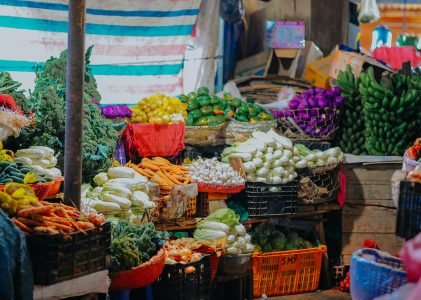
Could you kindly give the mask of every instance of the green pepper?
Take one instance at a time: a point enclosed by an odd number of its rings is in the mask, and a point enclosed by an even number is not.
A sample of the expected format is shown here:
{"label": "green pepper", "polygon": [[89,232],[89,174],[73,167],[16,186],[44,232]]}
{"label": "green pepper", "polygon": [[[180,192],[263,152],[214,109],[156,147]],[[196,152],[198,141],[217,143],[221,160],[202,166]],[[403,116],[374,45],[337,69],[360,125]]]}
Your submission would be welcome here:
{"label": "green pepper", "polygon": [[249,122],[249,119],[246,117],[242,115],[236,115],[238,116],[234,116],[234,119],[240,122]]}
{"label": "green pepper", "polygon": [[256,113],[259,113],[264,111],[262,107],[258,105],[255,105],[253,106]]}
{"label": "green pepper", "polygon": [[257,112],[255,111],[254,107],[249,107],[248,110],[249,115],[252,116],[257,116]]}
{"label": "green pepper", "polygon": [[234,98],[232,101],[232,105],[237,108],[240,107],[240,106],[243,102],[238,98]]}
{"label": "green pepper", "polygon": [[219,104],[221,108],[225,110],[228,106],[228,102],[224,100],[220,100],[218,104]]}
{"label": "green pepper", "polygon": [[209,116],[205,119],[207,119],[207,125],[212,126],[213,126],[217,125],[217,121],[216,116]]}
{"label": "green pepper", "polygon": [[219,106],[221,105],[215,104],[217,105],[213,105],[213,111],[215,115],[222,115],[224,114],[224,110]]}
{"label": "green pepper", "polygon": [[217,96],[212,96],[210,99],[210,104],[215,105],[215,104],[219,104],[220,100]]}
{"label": "green pepper", "polygon": [[251,117],[249,121],[251,122],[249,123],[255,123],[260,121],[260,119],[256,117]]}
{"label": "green pepper", "polygon": [[272,119],[270,114],[263,112],[262,112],[258,114],[259,119],[261,119],[263,121],[270,120]]}
{"label": "green pepper", "polygon": [[233,99],[232,95],[228,92],[224,92],[223,95],[224,100],[229,101],[233,100]]}
{"label": "green pepper", "polygon": [[189,99],[187,102],[187,109],[188,111],[192,111],[197,109],[201,106],[199,106],[199,102],[195,99]]}
{"label": "green pepper", "polygon": [[238,110],[238,113],[242,115],[247,115],[249,111],[247,104],[243,103],[242,103]]}
{"label": "green pepper", "polygon": [[188,100],[195,100],[197,98],[197,94],[194,92],[190,92],[187,96]]}
{"label": "green pepper", "polygon": [[224,123],[225,119],[225,116],[223,115],[218,115],[214,118],[216,118],[216,124],[217,122],[216,126],[217,125]]}
{"label": "green pepper", "polygon": [[213,114],[213,107],[211,106],[203,106],[205,107],[201,107],[200,110],[204,116],[208,116]]}
{"label": "green pepper", "polygon": [[199,104],[201,107],[208,106],[210,103],[210,97],[208,96],[201,96],[197,99],[199,103]]}
{"label": "green pepper", "polygon": [[197,91],[197,94],[200,96],[205,95],[209,95],[209,89],[207,87],[203,86],[204,87],[199,87]]}
{"label": "green pepper", "polygon": [[224,112],[225,121],[226,120],[230,120],[234,115],[234,111],[232,109],[228,108],[226,108]]}
{"label": "green pepper", "polygon": [[205,126],[207,125],[207,121],[206,117],[202,117],[198,119],[194,124],[194,126]]}
{"label": "green pepper", "polygon": [[192,116],[194,119],[198,119],[198,118],[202,117],[202,113],[199,109],[195,109],[197,110],[194,110],[190,112],[189,112],[188,116]]}
{"label": "green pepper", "polygon": [[189,126],[193,126],[194,124],[194,119],[195,119],[192,115],[188,115],[186,122],[186,125]]}
{"label": "green pepper", "polygon": [[178,95],[178,99],[183,103],[187,103],[188,98],[187,97],[187,96],[183,94],[179,96]]}
{"label": "green pepper", "polygon": [[250,104],[254,104],[255,102],[255,100],[248,98],[247,97],[246,102]]}

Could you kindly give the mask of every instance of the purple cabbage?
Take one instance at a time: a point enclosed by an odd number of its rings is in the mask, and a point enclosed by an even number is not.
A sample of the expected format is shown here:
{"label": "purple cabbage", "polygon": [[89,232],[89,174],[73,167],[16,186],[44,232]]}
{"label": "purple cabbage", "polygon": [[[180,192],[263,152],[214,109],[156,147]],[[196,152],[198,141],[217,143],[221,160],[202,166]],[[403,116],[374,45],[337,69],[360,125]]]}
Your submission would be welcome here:
{"label": "purple cabbage", "polygon": [[304,109],[308,109],[309,105],[307,101],[308,100],[302,99],[299,104],[297,108],[300,110]]}
{"label": "purple cabbage", "polygon": [[317,117],[319,114],[319,110],[314,108],[312,109],[310,109],[309,112],[310,116],[315,117]]}
{"label": "purple cabbage", "polygon": [[326,98],[318,97],[317,100],[318,106],[319,108],[323,108],[328,106],[328,100],[327,102]]}
{"label": "purple cabbage", "polygon": [[288,105],[290,109],[297,109],[300,104],[300,100],[296,97],[294,98],[291,100],[290,100]]}
{"label": "purple cabbage", "polygon": [[113,106],[104,106],[102,109],[102,115],[106,118],[131,118],[132,114],[131,110],[126,106],[122,105],[117,105]]}
{"label": "purple cabbage", "polygon": [[341,96],[336,96],[333,101],[333,106],[336,107],[341,107],[344,103],[344,98]]}
{"label": "purple cabbage", "polygon": [[291,110],[286,110],[285,112],[285,116],[288,117],[294,117],[294,112]]}
{"label": "purple cabbage", "polygon": [[324,93],[326,90],[322,88],[316,88],[313,90],[317,93]]}
{"label": "purple cabbage", "polygon": [[313,97],[315,96],[310,96],[307,100],[308,103],[310,108],[314,108],[318,106],[317,104],[317,100]]}
{"label": "purple cabbage", "polygon": [[333,90],[334,95],[336,96],[340,96],[341,94],[341,89],[338,87],[334,87]]}

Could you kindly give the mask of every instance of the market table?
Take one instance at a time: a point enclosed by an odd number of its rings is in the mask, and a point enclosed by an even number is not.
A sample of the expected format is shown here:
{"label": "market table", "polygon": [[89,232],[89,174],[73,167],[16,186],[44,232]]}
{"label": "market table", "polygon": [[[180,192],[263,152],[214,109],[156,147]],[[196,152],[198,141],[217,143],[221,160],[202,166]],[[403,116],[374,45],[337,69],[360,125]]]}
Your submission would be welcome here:
{"label": "market table", "polygon": [[93,273],[88,275],[46,286],[38,285],[34,286],[33,298],[36,299],[50,300],[61,299],[72,297],[80,296],[90,294],[100,293],[107,294],[110,282],[108,275],[108,270],[105,270]]}

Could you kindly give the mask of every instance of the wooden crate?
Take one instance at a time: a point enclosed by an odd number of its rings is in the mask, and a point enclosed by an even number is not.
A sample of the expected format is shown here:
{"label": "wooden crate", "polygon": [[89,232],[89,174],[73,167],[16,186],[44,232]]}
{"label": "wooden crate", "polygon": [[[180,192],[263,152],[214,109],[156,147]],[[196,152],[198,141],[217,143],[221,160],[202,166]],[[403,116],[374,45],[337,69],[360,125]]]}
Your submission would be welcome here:
{"label": "wooden crate", "polygon": [[381,250],[394,254],[398,253],[404,242],[404,240],[395,236],[396,216],[396,208],[392,200],[391,183],[391,179],[395,171],[401,169],[401,163],[384,163],[367,164],[359,163],[345,165],[344,170],[347,180],[346,203],[342,211],[342,252],[345,264],[349,264],[351,254],[356,250],[362,247],[365,239],[371,239],[376,240]]}

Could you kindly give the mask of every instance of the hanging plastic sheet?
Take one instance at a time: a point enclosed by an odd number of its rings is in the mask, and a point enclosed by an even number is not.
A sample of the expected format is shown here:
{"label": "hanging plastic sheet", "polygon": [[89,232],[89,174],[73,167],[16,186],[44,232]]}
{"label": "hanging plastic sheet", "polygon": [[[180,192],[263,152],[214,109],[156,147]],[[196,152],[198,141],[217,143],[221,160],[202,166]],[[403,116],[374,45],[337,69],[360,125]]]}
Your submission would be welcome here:
{"label": "hanging plastic sheet", "polygon": [[33,280],[31,264],[24,234],[13,223],[0,208],[0,299],[5,300],[13,300],[15,299],[24,300],[33,298]]}
{"label": "hanging plastic sheet", "polygon": [[376,21],[380,18],[380,11],[378,6],[376,0],[362,0],[361,3],[361,8],[358,17],[358,21],[361,23],[372,23]]}
{"label": "hanging plastic sheet", "polygon": [[227,22],[234,23],[239,21],[244,17],[245,13],[245,9],[242,0],[221,0],[220,13],[221,17]]}

